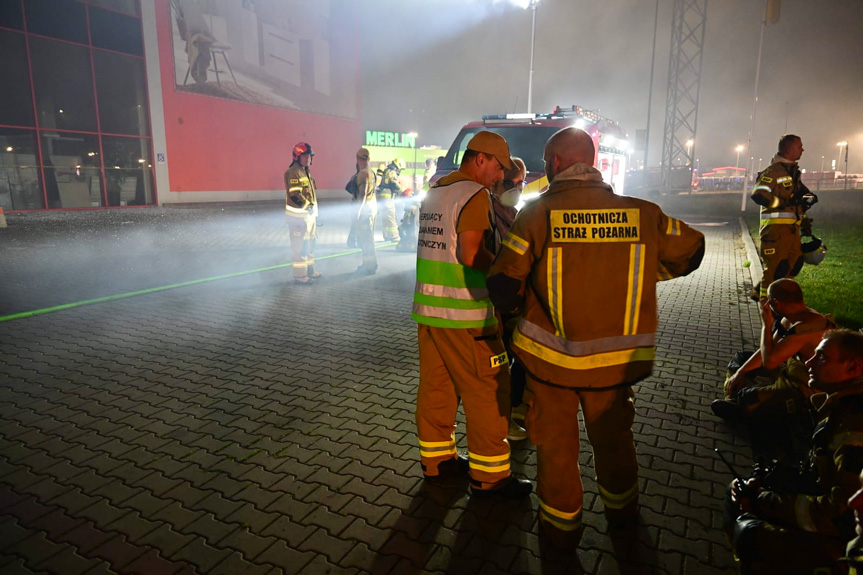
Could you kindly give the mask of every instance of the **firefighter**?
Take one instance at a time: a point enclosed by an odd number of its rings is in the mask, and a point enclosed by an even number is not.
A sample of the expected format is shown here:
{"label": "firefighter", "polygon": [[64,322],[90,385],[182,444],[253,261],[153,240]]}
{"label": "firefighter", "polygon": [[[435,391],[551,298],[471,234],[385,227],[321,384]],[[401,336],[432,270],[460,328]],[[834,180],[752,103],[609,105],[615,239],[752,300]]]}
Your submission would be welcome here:
{"label": "firefighter", "polygon": [[377,198],[381,205],[382,215],[381,219],[383,234],[385,241],[399,241],[398,224],[396,216],[395,199],[399,197],[402,192],[402,188],[399,179],[401,171],[404,167],[404,161],[400,158],[395,158],[386,168],[380,180],[379,186],[377,190]]}
{"label": "firefighter", "polygon": [[[412,316],[418,324],[420,374],[415,415],[422,470],[426,479],[434,484],[469,472],[471,494],[475,496],[494,496],[513,499],[527,496],[532,490],[532,483],[513,477],[510,467],[510,448],[507,439],[510,388],[507,355],[500,337],[497,320],[485,285],[486,275],[493,259],[493,214],[489,190],[510,166],[509,149],[504,137],[482,130],[469,141],[459,169],[437,181],[421,203],[417,257],[417,277]],[[456,415],[460,401],[465,409],[468,460],[458,456],[454,432]]]}
{"label": "firefighter", "polygon": [[374,244],[374,230],[377,211],[375,194],[376,184],[376,176],[369,166],[369,149],[361,148],[356,152],[357,172],[352,179],[356,193],[358,207],[355,203],[356,210],[354,217],[356,224],[356,236],[357,242],[362,251],[362,265],[357,269],[357,273],[363,275],[375,275],[378,265]]}
{"label": "firefighter", "polygon": [[568,548],[577,545],[581,535],[583,490],[579,466],[579,405],[594,452],[597,485],[610,525],[631,526],[637,517],[638,473],[632,427],[634,413],[632,385],[651,374],[657,321],[656,281],[687,275],[699,267],[704,251],[704,236],[679,220],[666,216],[655,203],[616,195],[593,165],[595,154],[592,138],[579,128],[565,128],[549,138],[543,154],[550,188],[518,213],[489,274],[488,286],[491,299],[500,313],[522,312],[513,334],[512,349],[527,371],[527,430],[537,450],[537,487],[541,531],[553,546]]}
{"label": "firefighter", "polygon": [[815,355],[806,362],[810,386],[820,392],[812,397],[820,421],[812,436],[808,462],[801,474],[790,473],[732,481],[725,509],[725,527],[730,536],[736,557],[743,573],[846,573],[846,568],[837,563],[855,534],[853,509],[848,506],[848,499],[859,487],[859,477],[863,467],[863,334],[847,330],[834,330],[826,333],[816,349]]}
{"label": "firefighter", "polygon": [[790,133],[780,139],[777,153],[768,167],[758,175],[756,184],[751,195],[753,201],[761,207],[760,242],[760,253],[763,264],[763,274],[760,284],[753,289],[752,299],[763,301],[767,299],[767,287],[776,279],[787,277],[795,278],[804,263],[800,237],[811,233],[811,221],[805,217],[806,210],[811,206],[813,195],[800,180],[801,172],[797,163],[804,150],[801,138]]}
{"label": "firefighter", "polygon": [[847,544],[846,551],[846,556],[840,560],[848,566],[848,575],[859,575],[863,574],[863,472],[859,475],[860,488],[849,499],[848,504],[849,508],[853,510],[854,516],[856,537]]}
{"label": "firefighter", "polygon": [[[809,408],[809,398],[813,392],[807,385],[808,379],[804,362],[812,356],[824,333],[837,327],[831,315],[824,315],[806,305],[801,287],[794,279],[782,278],[768,285],[768,299],[761,304],[761,346],[727,381],[725,387],[726,398],[712,402],[711,408],[716,415],[729,420],[773,419],[802,412]],[[762,368],[774,372],[771,384],[759,386],[750,376]]]}
{"label": "firefighter", "polygon": [[313,280],[321,277],[321,273],[315,270],[314,253],[316,238],[317,201],[315,183],[309,172],[314,153],[309,143],[299,142],[292,148],[292,163],[284,175],[286,190],[286,203],[285,212],[290,232],[292,268],[294,280],[297,284],[310,285]]}

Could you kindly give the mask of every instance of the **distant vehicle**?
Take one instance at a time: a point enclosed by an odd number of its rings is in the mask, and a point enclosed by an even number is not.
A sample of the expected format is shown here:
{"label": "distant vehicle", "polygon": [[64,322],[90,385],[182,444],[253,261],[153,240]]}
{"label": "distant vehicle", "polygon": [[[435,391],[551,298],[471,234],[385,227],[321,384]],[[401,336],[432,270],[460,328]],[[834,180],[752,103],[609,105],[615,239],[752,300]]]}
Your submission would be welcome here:
{"label": "distant vehicle", "polygon": [[439,158],[432,182],[455,170],[459,166],[469,141],[477,132],[484,130],[495,132],[506,138],[512,155],[524,159],[527,169],[527,185],[522,196],[523,201],[528,201],[548,188],[548,182],[544,172],[543,157],[544,146],[549,137],[560,129],[572,126],[585,130],[593,137],[596,153],[594,165],[602,172],[604,181],[612,185],[617,194],[623,195],[627,153],[629,145],[625,131],[615,122],[579,106],[563,109],[558,106],[550,114],[508,114],[483,116],[482,121],[470,122],[463,127],[455,138],[446,155]]}

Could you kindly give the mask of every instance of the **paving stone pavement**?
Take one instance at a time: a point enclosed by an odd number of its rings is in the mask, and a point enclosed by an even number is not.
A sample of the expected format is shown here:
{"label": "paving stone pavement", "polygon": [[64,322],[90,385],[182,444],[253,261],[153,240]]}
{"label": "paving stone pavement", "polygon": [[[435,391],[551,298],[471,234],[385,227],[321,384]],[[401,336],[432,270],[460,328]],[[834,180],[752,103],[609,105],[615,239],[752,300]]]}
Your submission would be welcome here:
{"label": "paving stone pavement", "polygon": [[[292,284],[287,267],[0,323],[0,573],[122,574],[433,573],[635,573],[706,574],[734,572],[731,555],[720,529],[720,501],[730,475],[713,454],[714,446],[724,451],[742,471],[752,466],[748,437],[718,421],[709,411],[732,351],[755,346],[759,316],[746,296],[751,286],[737,219],[690,217],[708,237],[708,252],[698,273],[660,285],[660,327],[655,375],[637,386],[635,431],[640,466],[641,516],[638,529],[627,539],[609,533],[593,478],[593,460],[586,437],[580,459],[585,486],[585,532],[578,551],[568,555],[548,549],[538,537],[535,494],[526,502],[500,503],[468,498],[466,484],[434,489],[421,481],[412,412],[418,368],[414,323],[410,320],[414,255],[381,249],[379,275],[358,279],[351,274],[361,257],[345,251],[343,218],[332,207],[322,229],[318,254],[325,279],[311,289]],[[9,215],[10,228],[1,231],[0,315],[286,262],[288,235],[275,207],[250,209],[138,210]],[[535,450],[523,441],[512,447],[515,472],[535,479]]]}

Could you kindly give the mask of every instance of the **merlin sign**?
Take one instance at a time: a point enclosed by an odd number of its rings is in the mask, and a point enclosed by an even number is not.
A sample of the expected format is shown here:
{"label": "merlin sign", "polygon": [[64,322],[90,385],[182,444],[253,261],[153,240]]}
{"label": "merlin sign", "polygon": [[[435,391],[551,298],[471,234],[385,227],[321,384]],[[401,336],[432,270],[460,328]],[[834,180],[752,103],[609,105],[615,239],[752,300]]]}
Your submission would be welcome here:
{"label": "merlin sign", "polygon": [[416,148],[416,136],[411,134],[404,134],[380,131],[366,131],[365,146],[376,146],[395,147]]}

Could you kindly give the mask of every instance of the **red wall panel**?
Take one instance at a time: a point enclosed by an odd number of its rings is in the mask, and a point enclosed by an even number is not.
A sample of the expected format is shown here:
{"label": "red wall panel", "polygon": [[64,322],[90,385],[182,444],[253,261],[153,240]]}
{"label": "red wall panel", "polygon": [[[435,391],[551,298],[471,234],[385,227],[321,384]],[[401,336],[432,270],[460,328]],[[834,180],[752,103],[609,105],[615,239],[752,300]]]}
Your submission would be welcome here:
{"label": "red wall panel", "polygon": [[283,189],[283,173],[291,161],[290,150],[297,141],[308,141],[315,151],[312,173],[319,189],[341,189],[354,170],[354,153],[362,143],[359,113],[359,76],[357,68],[353,82],[357,96],[357,119],[345,119],[176,91],[169,0],[157,0],[156,5],[158,34],[170,184],[171,192],[268,190]]}

